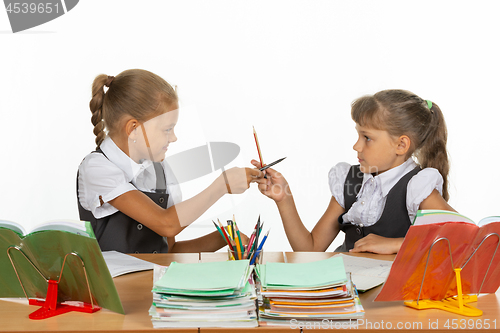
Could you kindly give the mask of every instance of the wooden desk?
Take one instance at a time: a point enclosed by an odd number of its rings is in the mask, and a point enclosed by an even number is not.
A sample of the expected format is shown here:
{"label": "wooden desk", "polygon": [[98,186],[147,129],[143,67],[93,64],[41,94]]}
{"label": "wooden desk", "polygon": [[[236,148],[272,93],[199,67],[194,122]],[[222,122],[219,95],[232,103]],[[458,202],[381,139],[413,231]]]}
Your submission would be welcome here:
{"label": "wooden desk", "polygon": [[[494,294],[481,295],[477,303],[470,304],[484,311],[482,317],[467,317],[439,310],[430,309],[426,310],[418,310],[410,308],[404,305],[403,301],[391,302],[373,302],[382,287],[381,286],[359,295],[362,304],[365,310],[365,317],[354,322],[354,328],[358,332],[368,332],[374,329],[393,330],[417,330],[421,332],[430,331],[434,332],[445,331],[454,331],[463,327],[467,329],[484,329],[485,324],[490,326],[490,329],[500,329],[500,291]],[[335,253],[321,253],[297,252],[295,253],[286,253],[287,262],[305,262],[316,260],[327,259]],[[393,260],[396,255],[378,255],[365,253],[367,254],[351,254],[351,255],[367,257],[384,260]],[[311,332],[317,330],[309,322],[309,329],[305,325],[304,332]],[[326,323],[325,326],[330,326],[335,329],[335,323]]]}
{"label": "wooden desk", "polygon": [[[153,329],[148,310],[152,303],[152,271],[145,271],[121,276],[114,279],[116,286],[124,307],[126,315],[120,315],[104,309],[94,314],[70,313],[38,321],[28,319],[28,315],[37,308],[33,306],[28,306],[26,301],[20,302],[9,301],[0,299],[0,332],[32,332],[36,331],[53,332],[150,332],[164,331]],[[488,323],[490,327],[500,329],[500,293],[480,296],[477,307],[485,313],[480,317],[465,317],[438,310],[415,310],[404,306],[402,302],[372,302],[380,289],[380,287],[359,295],[366,312],[363,319],[358,320],[353,328],[362,332],[372,329],[399,330],[415,329],[422,332],[432,329],[433,332],[440,331],[451,331],[455,325],[458,330],[463,325],[468,328],[469,323],[474,323],[473,328],[480,329],[479,324],[483,327]],[[227,253],[204,253],[200,254],[167,254],[135,255],[139,258],[163,265],[167,265],[174,261],[185,263],[203,261],[218,261],[227,259]],[[264,262],[304,262],[329,258],[334,253],[289,253],[276,252],[264,254]],[[221,331],[230,332],[235,331],[230,329],[194,329],[173,329],[168,332],[212,332]],[[282,332],[301,332],[297,329],[285,328],[267,328],[258,328],[259,331]],[[364,254],[362,256],[391,260],[394,256],[384,256]],[[303,328],[304,332],[317,331],[310,325]],[[335,328],[335,323],[326,324]],[[242,330],[256,330],[254,329],[237,329]]]}
{"label": "wooden desk", "polygon": [[[227,252],[212,252],[208,253],[200,253],[200,259],[203,263],[204,262],[225,261],[228,260],[228,256]],[[285,253],[283,252],[264,252],[263,257],[262,255],[263,263],[270,262],[284,262],[284,257]]]}
{"label": "wooden desk", "polygon": [[[396,302],[373,302],[381,288],[381,286],[360,294],[360,299],[365,311],[365,316],[357,321],[353,321],[351,328],[358,332],[371,332],[375,330],[416,330],[420,332],[430,331],[435,332],[456,330],[462,327],[478,329],[484,329],[485,324],[490,326],[490,329],[500,329],[500,290],[495,294],[481,295],[477,303],[472,304],[483,311],[483,315],[479,317],[467,317],[438,310],[416,310],[405,306],[402,301]],[[290,252],[282,253],[271,253],[267,257],[265,252],[264,261],[299,263],[326,259],[336,254],[331,252]],[[335,326],[335,322],[326,323],[321,327],[312,323],[304,322],[303,332],[313,332],[321,328],[339,329],[347,327]],[[349,254],[355,256],[368,257],[383,260],[393,260],[396,255],[380,255],[365,253],[361,254]],[[202,261],[226,260],[219,253],[207,253],[201,255]],[[288,331],[298,331],[298,329],[274,328],[265,327],[258,330],[269,330],[273,332]],[[218,330],[201,328],[201,332],[208,332],[213,333]]]}
{"label": "wooden desk", "polygon": [[[145,271],[125,275],[114,278],[115,284],[124,308],[126,316],[103,309],[93,314],[89,314],[73,312],[41,320],[30,320],[27,316],[38,308],[27,304],[26,298],[21,302],[13,302],[0,299],[0,332],[33,332],[37,331],[50,332],[107,332],[154,331],[148,311],[152,304],[152,271]],[[199,253],[191,254],[150,254],[134,255],[142,259],[162,265],[168,265],[173,261],[186,263],[199,262]],[[198,332],[198,328],[171,330],[171,332]]]}

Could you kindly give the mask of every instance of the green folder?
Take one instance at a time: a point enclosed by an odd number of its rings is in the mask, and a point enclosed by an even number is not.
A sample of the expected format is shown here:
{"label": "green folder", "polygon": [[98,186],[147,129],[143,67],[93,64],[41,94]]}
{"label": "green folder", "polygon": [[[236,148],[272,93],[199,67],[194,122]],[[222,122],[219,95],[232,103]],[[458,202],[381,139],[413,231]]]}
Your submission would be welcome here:
{"label": "green folder", "polygon": [[236,261],[211,262],[203,263],[182,263],[172,262],[164,276],[157,281],[154,285],[153,291],[156,292],[175,294],[214,296],[232,294],[242,289],[246,284],[251,273],[252,269],[248,260],[240,260]]}
{"label": "green folder", "polygon": [[264,287],[305,288],[343,284],[347,283],[347,278],[342,257],[333,257],[325,260],[305,263],[267,263],[259,266],[257,270]]}
{"label": "green folder", "polygon": [[[89,222],[85,222],[84,232],[76,231],[48,230],[42,230],[23,235],[10,224],[0,220],[0,297],[26,297],[24,293],[8,254],[9,253],[15,266],[29,298],[45,298],[48,286],[46,281],[18,250],[12,249],[8,251],[8,247],[17,247],[24,253],[46,278],[58,281],[64,258],[69,253],[76,252],[84,262],[94,303],[104,308],[123,314],[124,311],[115,286]],[[81,262],[76,256],[69,255],[66,260],[61,280],[58,286],[58,302],[71,301],[80,301],[90,303],[89,293]],[[58,226],[51,226],[52,229],[58,229]]]}

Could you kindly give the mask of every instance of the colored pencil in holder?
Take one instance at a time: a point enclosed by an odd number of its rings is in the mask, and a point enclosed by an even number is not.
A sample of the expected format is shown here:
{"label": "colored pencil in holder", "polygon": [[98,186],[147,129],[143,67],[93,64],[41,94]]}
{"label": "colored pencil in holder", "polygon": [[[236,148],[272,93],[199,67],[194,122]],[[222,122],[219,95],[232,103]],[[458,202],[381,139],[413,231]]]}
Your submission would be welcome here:
{"label": "colored pencil in holder", "polygon": [[[222,233],[223,237],[228,245],[229,248],[232,249],[233,249],[233,244],[232,246],[231,240],[228,235],[227,235],[225,230],[223,226],[222,225],[219,220],[218,221],[220,228],[220,232]],[[214,221],[214,226],[215,224],[217,228],[217,226]]]}
{"label": "colored pencil in holder", "polygon": [[257,250],[254,254],[250,262],[251,266],[252,265],[255,263],[256,259],[260,254],[265,243],[268,237],[270,230],[268,230],[268,231],[263,238]]}
{"label": "colored pencil in holder", "polygon": [[244,254],[244,259],[248,259],[248,257],[251,252],[253,247],[253,243],[255,239],[256,231],[256,229],[254,229],[254,231],[252,233],[245,251]]}

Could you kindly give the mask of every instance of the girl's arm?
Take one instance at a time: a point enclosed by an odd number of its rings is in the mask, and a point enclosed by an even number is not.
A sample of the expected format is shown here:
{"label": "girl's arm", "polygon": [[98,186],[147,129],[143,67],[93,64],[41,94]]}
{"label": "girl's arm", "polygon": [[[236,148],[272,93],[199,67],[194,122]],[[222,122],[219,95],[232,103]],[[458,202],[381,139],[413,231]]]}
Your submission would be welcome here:
{"label": "girl's arm", "polygon": [[[403,242],[404,238],[388,238],[373,234],[370,234],[365,237],[357,241],[354,245],[354,247],[350,252],[370,252],[382,254],[393,254],[398,252]],[[419,209],[437,209],[442,210],[455,211],[443,198],[438,191],[434,189],[429,196],[420,203]]]}
{"label": "girl's arm", "polygon": [[398,252],[404,240],[404,237],[398,238],[390,238],[381,236],[374,234],[370,234],[355,242],[353,249],[348,252],[370,252],[380,254],[394,254]]}
{"label": "girl's arm", "polygon": [[419,206],[419,209],[423,210],[426,209],[432,209],[443,210],[452,211],[456,212],[456,210],[449,205],[435,188],[427,198],[423,200]]}
{"label": "girl's arm", "polygon": [[[258,180],[261,192],[275,201],[282,219],[284,229],[291,246],[294,251],[325,251],[335,238],[340,230],[338,222],[338,217],[345,211],[332,196],[330,203],[322,217],[310,233],[302,222],[298,214],[290,188],[284,177],[278,172],[270,168],[266,170],[268,175],[268,179],[262,178]],[[259,165],[259,162],[253,160],[251,164]]]}
{"label": "girl's arm", "polygon": [[216,251],[221,248],[226,244],[225,242],[217,231],[216,231],[195,239],[175,242],[175,237],[168,237],[167,239],[169,246],[169,253],[193,253],[208,252],[212,252]]}
{"label": "girl's arm", "polygon": [[197,195],[187,200],[165,209],[161,208],[142,192],[136,190],[127,192],[108,202],[117,209],[138,222],[143,224],[161,236],[172,237],[176,235],[200,216],[226,193],[243,193],[249,186],[250,182],[255,182],[257,178],[263,176],[262,172],[256,169],[244,168],[233,168],[226,171],[227,185],[223,175],[219,176],[210,186]]}
{"label": "girl's arm", "polygon": [[[209,252],[213,252],[218,250],[222,248],[227,244],[218,231],[215,231],[204,236],[194,239],[176,242],[174,237],[168,237],[167,239],[169,246],[169,253],[192,253]],[[240,233],[244,245],[248,244],[248,238],[244,233]]]}

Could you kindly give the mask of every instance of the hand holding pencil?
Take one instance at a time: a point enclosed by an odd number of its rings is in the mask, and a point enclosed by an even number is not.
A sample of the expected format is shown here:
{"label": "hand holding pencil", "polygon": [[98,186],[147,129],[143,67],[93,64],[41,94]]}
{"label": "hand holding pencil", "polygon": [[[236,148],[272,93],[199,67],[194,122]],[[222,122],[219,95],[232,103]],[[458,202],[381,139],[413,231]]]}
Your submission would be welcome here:
{"label": "hand holding pencil", "polygon": [[262,172],[260,170],[249,168],[245,168],[233,167],[233,168],[223,171],[222,175],[220,176],[218,181],[225,186],[227,193],[234,194],[239,194],[245,192],[249,187],[251,182],[257,182],[257,178],[258,179],[263,176]]}
{"label": "hand holding pencil", "polygon": [[[271,168],[267,168],[265,171],[269,177],[265,178],[260,178],[255,182],[259,183],[258,187],[260,192],[272,199],[277,203],[283,200],[291,194],[289,186],[284,176],[279,172]],[[251,164],[257,167],[260,165],[258,161],[252,159]]]}

